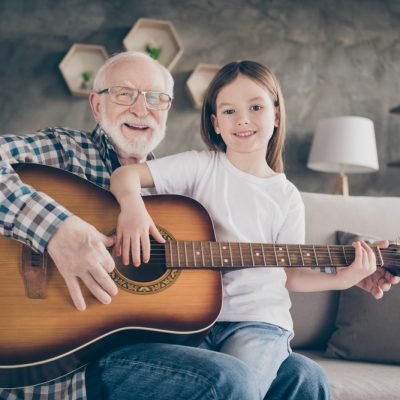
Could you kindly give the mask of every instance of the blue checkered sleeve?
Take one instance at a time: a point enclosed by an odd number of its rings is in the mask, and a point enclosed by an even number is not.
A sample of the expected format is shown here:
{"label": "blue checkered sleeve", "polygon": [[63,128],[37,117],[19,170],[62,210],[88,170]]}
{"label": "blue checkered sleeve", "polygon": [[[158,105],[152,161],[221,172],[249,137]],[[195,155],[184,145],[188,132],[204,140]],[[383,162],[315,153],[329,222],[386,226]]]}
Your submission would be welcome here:
{"label": "blue checkered sleeve", "polygon": [[66,209],[48,196],[23,183],[13,169],[11,164],[31,162],[59,167],[63,167],[64,160],[63,153],[55,135],[47,135],[43,132],[34,135],[20,136],[9,135],[0,137],[0,234],[20,241],[40,252],[44,251],[50,238],[62,222],[71,215]]}

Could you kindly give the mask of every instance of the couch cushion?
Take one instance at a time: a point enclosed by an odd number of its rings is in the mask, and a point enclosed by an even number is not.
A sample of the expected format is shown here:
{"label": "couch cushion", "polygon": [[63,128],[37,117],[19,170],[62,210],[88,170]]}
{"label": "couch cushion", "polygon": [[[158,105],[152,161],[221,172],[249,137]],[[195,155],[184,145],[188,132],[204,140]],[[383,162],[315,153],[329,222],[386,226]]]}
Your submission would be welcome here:
{"label": "couch cushion", "polygon": [[338,299],[339,293],[335,291],[327,292],[303,293],[290,293],[292,304],[291,312],[294,324],[294,329],[295,335],[291,343],[292,349],[302,349],[325,350],[327,341],[331,336],[334,327],[338,303]]}
{"label": "couch cushion", "polygon": [[[400,363],[400,342],[399,338],[400,322],[399,306],[400,302],[400,287],[394,286],[383,298],[377,301],[368,293],[356,287],[342,292],[340,296],[335,329],[329,341],[325,354],[328,357],[340,358],[352,360],[362,360],[375,362]],[[362,235],[340,232],[338,234],[339,244],[347,244],[362,239]]]}
{"label": "couch cushion", "polygon": [[302,352],[301,353],[317,362],[327,373],[332,393],[332,400],[392,400],[400,398],[400,367],[393,365],[377,364],[361,362],[355,362],[323,358],[321,352]]}
{"label": "couch cushion", "polygon": [[329,341],[325,356],[354,360],[361,360],[377,362],[400,363],[400,341],[399,337],[400,325],[400,314],[399,310],[400,298],[400,287],[393,287],[391,291],[385,294],[383,298],[377,301],[369,294],[358,288],[352,288],[341,293],[336,321],[336,327]]}

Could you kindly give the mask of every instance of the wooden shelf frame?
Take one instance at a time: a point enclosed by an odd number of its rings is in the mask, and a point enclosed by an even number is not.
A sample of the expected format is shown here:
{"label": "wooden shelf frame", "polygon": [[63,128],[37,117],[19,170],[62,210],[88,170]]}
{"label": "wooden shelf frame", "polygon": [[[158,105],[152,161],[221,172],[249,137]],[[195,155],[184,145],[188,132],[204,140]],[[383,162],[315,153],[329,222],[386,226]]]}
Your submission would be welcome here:
{"label": "wooden shelf frame", "polygon": [[205,93],[207,88],[209,84],[215,76],[217,72],[221,69],[222,65],[200,63],[196,67],[191,74],[186,82],[185,86],[188,94],[192,102],[195,109],[201,109],[203,102]]}
{"label": "wooden shelf frame", "polygon": [[91,92],[91,88],[82,87],[82,73],[86,71],[90,71],[92,76],[92,81],[97,71],[109,57],[107,52],[104,46],[78,43],[75,43],[69,50],[59,65],[60,70],[72,95],[77,96],[86,96]]}
{"label": "wooden shelf frame", "polygon": [[153,43],[161,48],[160,54],[157,60],[164,66],[171,71],[174,67],[182,55],[184,50],[182,42],[172,22],[165,20],[152,19],[144,18],[140,18],[135,24],[123,40],[123,44],[126,50],[146,52],[147,45]]}

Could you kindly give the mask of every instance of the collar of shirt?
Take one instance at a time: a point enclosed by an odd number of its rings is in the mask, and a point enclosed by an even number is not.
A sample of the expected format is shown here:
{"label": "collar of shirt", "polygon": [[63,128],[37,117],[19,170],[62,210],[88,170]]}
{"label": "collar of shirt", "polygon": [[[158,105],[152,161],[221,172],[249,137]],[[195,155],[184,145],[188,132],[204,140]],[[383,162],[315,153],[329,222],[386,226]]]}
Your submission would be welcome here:
{"label": "collar of shirt", "polygon": [[99,152],[99,154],[105,165],[110,175],[114,170],[120,166],[116,150],[115,149],[109,138],[105,132],[100,125],[96,125],[95,129],[91,132],[92,140],[93,144],[95,145]]}

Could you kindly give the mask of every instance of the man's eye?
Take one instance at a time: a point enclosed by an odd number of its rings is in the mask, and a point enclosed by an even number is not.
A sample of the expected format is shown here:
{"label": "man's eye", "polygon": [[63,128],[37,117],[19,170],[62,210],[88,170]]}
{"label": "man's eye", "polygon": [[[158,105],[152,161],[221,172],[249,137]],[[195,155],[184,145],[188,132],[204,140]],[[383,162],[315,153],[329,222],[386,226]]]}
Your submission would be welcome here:
{"label": "man's eye", "polygon": [[132,96],[132,92],[130,91],[122,91],[118,93],[118,96]]}
{"label": "man's eye", "polygon": [[259,105],[254,105],[250,107],[250,110],[257,111],[261,110],[262,108],[263,110],[263,106]]}
{"label": "man's eye", "polygon": [[146,98],[149,103],[158,103],[160,100],[160,94],[156,92],[148,92]]}
{"label": "man's eye", "polygon": [[224,114],[232,114],[236,111],[233,109],[227,109],[222,112]]}

